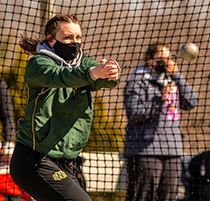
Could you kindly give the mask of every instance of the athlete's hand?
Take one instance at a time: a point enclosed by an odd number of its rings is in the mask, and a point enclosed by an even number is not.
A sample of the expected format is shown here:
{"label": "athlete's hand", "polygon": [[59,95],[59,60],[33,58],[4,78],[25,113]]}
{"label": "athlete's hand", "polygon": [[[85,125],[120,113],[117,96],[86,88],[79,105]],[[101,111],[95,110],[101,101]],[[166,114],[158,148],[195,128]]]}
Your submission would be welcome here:
{"label": "athlete's hand", "polygon": [[92,74],[92,76],[96,79],[100,79],[98,78],[104,79],[108,78],[110,80],[118,80],[119,78],[119,71],[117,66],[114,61],[104,59],[100,62],[102,63],[98,66],[94,67],[91,68]]}

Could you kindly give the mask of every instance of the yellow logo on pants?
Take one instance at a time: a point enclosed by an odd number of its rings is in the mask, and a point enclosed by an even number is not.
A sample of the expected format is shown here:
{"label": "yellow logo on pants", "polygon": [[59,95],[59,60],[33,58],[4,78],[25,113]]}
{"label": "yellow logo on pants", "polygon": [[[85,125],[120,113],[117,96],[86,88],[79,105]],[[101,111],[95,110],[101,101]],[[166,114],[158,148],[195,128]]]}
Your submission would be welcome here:
{"label": "yellow logo on pants", "polygon": [[62,180],[60,179],[64,179],[68,176],[64,173],[66,172],[60,171],[56,172],[52,175],[52,176],[55,181]]}

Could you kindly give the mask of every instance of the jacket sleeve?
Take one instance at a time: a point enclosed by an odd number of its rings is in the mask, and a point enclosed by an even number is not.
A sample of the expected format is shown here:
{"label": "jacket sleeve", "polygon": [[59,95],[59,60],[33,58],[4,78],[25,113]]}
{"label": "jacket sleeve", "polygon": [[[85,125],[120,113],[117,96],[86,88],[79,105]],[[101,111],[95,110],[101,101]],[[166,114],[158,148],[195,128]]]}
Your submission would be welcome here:
{"label": "jacket sleeve", "polygon": [[131,123],[148,120],[152,118],[155,118],[160,111],[162,103],[161,96],[155,95],[153,91],[151,94],[148,90],[148,86],[149,82],[143,78],[144,74],[133,73],[130,77],[130,78],[125,88],[124,95],[124,104],[126,111],[128,119]]}
{"label": "jacket sleeve", "polygon": [[31,58],[28,62],[26,69],[25,76],[25,82],[35,86],[37,87],[64,88],[66,87],[77,88],[89,85],[93,86],[96,85],[96,81],[99,84],[97,88],[97,90],[103,87],[108,87],[113,85],[113,83],[112,82],[108,82],[104,80],[99,80],[95,81],[91,79],[90,74],[90,67],[91,67],[97,64],[97,62],[88,62],[87,65],[84,65],[84,62],[79,66],[77,68],[73,67],[72,68],[58,65],[56,62],[49,57],[44,55],[35,55],[35,56]]}
{"label": "jacket sleeve", "polygon": [[59,65],[53,60],[49,57],[44,55],[36,55],[33,57],[28,61],[24,78],[26,83],[29,83],[37,87],[63,88],[67,87],[71,87],[73,88],[86,86],[94,82],[90,77],[89,69],[82,66],[80,66],[76,68],[72,67],[72,68],[65,66],[61,66]]}
{"label": "jacket sleeve", "polygon": [[190,85],[179,71],[177,71],[172,77],[172,78],[175,82],[179,89],[180,95],[180,108],[184,109],[185,110],[190,110],[192,108],[197,106],[198,104],[198,97],[196,93],[193,90],[192,86]]}
{"label": "jacket sleeve", "polygon": [[95,82],[91,83],[91,88],[90,86],[91,91],[96,91],[101,89],[102,88],[113,88],[117,86],[120,80],[119,78],[117,81],[108,81],[108,79],[97,79]]}
{"label": "jacket sleeve", "polygon": [[[96,91],[101,89],[102,88],[111,88],[116,87],[119,83],[121,76],[121,74],[119,79],[115,81],[111,80],[110,81],[107,79],[98,79],[93,82],[91,82],[90,86],[90,90],[92,91]],[[89,57],[88,58],[85,54],[83,61],[85,66],[88,66],[89,70],[92,66],[93,67],[100,65],[100,62],[96,61]]]}
{"label": "jacket sleeve", "polygon": [[6,83],[3,79],[0,79],[0,116],[3,127],[3,136],[5,141],[13,141],[14,143],[15,125],[14,119],[13,112],[12,102],[10,94],[8,87]]}

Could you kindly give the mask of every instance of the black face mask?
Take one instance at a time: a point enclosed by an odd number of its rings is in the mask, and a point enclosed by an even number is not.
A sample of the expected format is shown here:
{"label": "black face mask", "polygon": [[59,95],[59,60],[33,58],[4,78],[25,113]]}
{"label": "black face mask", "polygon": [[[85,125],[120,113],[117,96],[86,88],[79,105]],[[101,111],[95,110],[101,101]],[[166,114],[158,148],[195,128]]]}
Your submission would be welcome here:
{"label": "black face mask", "polygon": [[158,61],[157,60],[157,64],[154,69],[155,69],[158,74],[160,74],[164,72],[166,72],[165,67],[165,62],[162,60]]}
{"label": "black face mask", "polygon": [[53,47],[55,51],[56,54],[65,60],[71,60],[75,59],[79,52],[80,52],[81,44],[76,42],[68,44],[62,43],[59,41],[57,39]]}

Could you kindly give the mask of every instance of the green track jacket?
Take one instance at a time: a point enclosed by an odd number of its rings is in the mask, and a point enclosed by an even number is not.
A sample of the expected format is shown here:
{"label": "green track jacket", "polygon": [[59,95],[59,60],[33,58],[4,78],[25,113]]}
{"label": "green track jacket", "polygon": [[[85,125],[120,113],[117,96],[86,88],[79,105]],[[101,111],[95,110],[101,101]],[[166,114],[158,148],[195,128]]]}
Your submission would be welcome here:
{"label": "green track jacket", "polygon": [[91,127],[93,107],[92,106],[92,100],[90,91],[95,91],[104,88],[111,88],[116,86],[119,81],[109,81],[106,79],[98,79],[95,81],[90,78],[90,67],[98,66],[100,63],[88,57],[80,51],[80,56],[71,65],[58,56],[45,44],[39,44],[37,50],[39,52],[28,61],[24,78],[27,98],[27,104],[24,110],[25,116],[19,120],[19,130],[16,135],[18,141],[35,150],[41,153],[49,156],[53,158],[64,158],[69,159],[77,157],[84,146],[87,143]]}

